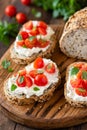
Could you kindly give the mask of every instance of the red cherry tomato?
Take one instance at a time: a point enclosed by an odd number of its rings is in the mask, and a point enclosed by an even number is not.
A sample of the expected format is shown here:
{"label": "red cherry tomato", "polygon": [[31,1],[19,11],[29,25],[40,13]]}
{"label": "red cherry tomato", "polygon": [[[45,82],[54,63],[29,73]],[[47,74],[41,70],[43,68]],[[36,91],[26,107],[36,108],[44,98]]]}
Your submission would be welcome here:
{"label": "red cherry tomato", "polygon": [[86,80],[78,79],[73,79],[69,81],[71,82],[70,83],[73,88],[80,88],[78,87],[83,88],[83,86],[86,90],[87,88],[87,81]]}
{"label": "red cherry tomato", "polygon": [[47,28],[47,24],[45,22],[41,21],[39,21],[37,26],[45,29],[46,31]]}
{"label": "red cherry tomato", "polygon": [[44,72],[40,70],[31,70],[29,73],[29,75],[33,78],[35,78],[38,74],[42,74]]}
{"label": "red cherry tomato", "polygon": [[25,40],[25,44],[28,48],[33,49],[31,48],[36,47],[37,39],[35,38],[31,40],[29,40],[29,38]]}
{"label": "red cherry tomato", "polygon": [[49,73],[55,73],[55,65],[53,63],[49,63],[45,66],[45,70]]}
{"label": "red cherry tomato", "polygon": [[39,27],[38,26],[38,30],[40,34],[44,35],[48,34],[47,33],[46,29]]}
{"label": "red cherry tomato", "polygon": [[37,70],[31,70],[29,73],[29,75],[33,78],[35,78],[38,74]]}
{"label": "red cherry tomato", "polygon": [[29,37],[28,33],[26,31],[22,31],[19,33],[23,36],[22,37],[24,40]]}
{"label": "red cherry tomato", "polygon": [[24,41],[25,40],[20,40],[22,41],[17,41],[17,45],[22,46],[25,44]]}
{"label": "red cherry tomato", "polygon": [[87,96],[87,89],[86,89],[83,87],[77,87],[79,88],[75,88],[75,92],[79,95],[85,97]]}
{"label": "red cherry tomato", "polygon": [[30,21],[25,24],[24,25],[25,29],[30,30],[32,30],[33,26],[33,22],[31,21]]}
{"label": "red cherry tomato", "polygon": [[31,87],[33,83],[31,78],[27,75],[25,77],[26,85],[27,87]]}
{"label": "red cherry tomato", "polygon": [[39,32],[37,28],[33,28],[29,33],[31,36],[35,36],[39,34]]}
{"label": "red cherry tomato", "polygon": [[23,13],[19,12],[21,13],[17,13],[16,15],[16,19],[18,23],[22,24],[26,22],[27,20],[27,16]]}
{"label": "red cherry tomato", "polygon": [[45,86],[48,82],[48,81],[47,77],[43,74],[39,74],[35,77],[34,82],[35,84],[39,86]]}
{"label": "red cherry tomato", "polygon": [[26,75],[26,70],[24,69],[19,71],[19,75],[22,76]]}
{"label": "red cherry tomato", "polygon": [[82,73],[82,71],[80,69],[79,72],[77,74],[77,78],[80,79],[81,79]]}
{"label": "red cherry tomato", "polygon": [[77,88],[81,83],[82,80],[80,79],[72,79],[71,78],[70,83],[73,88]]}
{"label": "red cherry tomato", "polygon": [[38,42],[37,46],[40,48],[44,48],[48,46],[49,45],[49,41],[43,40],[44,39],[39,39]]}
{"label": "red cherry tomato", "polygon": [[21,76],[19,75],[16,82],[19,87],[25,87],[26,85],[25,77],[23,76]]}
{"label": "red cherry tomato", "polygon": [[34,68],[38,69],[39,68],[43,68],[44,66],[44,62],[42,58],[40,57],[38,57],[34,62]]}
{"label": "red cherry tomato", "polygon": [[84,64],[81,69],[82,70],[83,70],[87,71],[87,64]]}
{"label": "red cherry tomato", "polygon": [[5,14],[10,17],[11,17],[15,16],[17,11],[16,12],[16,7],[12,5],[10,5],[6,7],[5,10]]}
{"label": "red cherry tomato", "polygon": [[76,67],[80,69],[82,68],[83,65],[84,67],[84,63],[77,63],[73,66]]}
{"label": "red cherry tomato", "polygon": [[31,0],[21,0],[21,3],[25,5],[29,5],[31,2]]}

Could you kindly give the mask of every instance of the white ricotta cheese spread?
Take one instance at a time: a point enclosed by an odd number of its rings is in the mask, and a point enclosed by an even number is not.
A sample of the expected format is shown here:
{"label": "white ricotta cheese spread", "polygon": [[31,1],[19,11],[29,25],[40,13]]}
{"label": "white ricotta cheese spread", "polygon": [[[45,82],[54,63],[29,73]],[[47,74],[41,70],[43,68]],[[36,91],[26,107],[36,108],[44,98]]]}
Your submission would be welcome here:
{"label": "white ricotta cheese spread", "polygon": [[[73,87],[71,86],[70,81],[71,77],[70,76],[70,72],[69,74],[69,78],[67,80],[67,86],[66,84],[67,90],[67,95],[68,97],[73,99],[75,101],[87,101],[87,97],[84,97],[77,94],[76,93]],[[76,78],[76,76],[72,77],[75,78]]]}
{"label": "white ricotta cheese spread", "polygon": [[[53,62],[54,63],[55,67],[55,71],[56,69],[55,73],[51,74],[47,73],[44,69],[44,67],[41,69],[38,70],[43,70],[45,75],[46,75],[48,80],[48,84],[44,86],[38,86],[33,83],[33,84],[30,88],[26,86],[24,87],[18,87],[13,91],[11,91],[11,85],[14,84],[17,86],[16,81],[16,80],[18,76],[19,75],[15,76],[17,77],[13,76],[12,77],[8,79],[7,84],[7,88],[8,92],[12,95],[11,96],[15,97],[14,96],[18,97],[22,97],[21,96],[23,93],[26,97],[27,98],[28,98],[33,95],[35,95],[39,96],[43,94],[46,89],[50,87],[50,85],[51,85],[58,82],[59,79],[58,78],[59,72],[55,63]],[[31,64],[25,67],[25,68],[27,72],[34,69],[33,67],[33,63],[31,63]],[[52,63],[52,62],[49,58],[49,60],[47,59],[43,59],[46,66],[48,63]],[[34,87],[38,87],[39,89],[37,92],[36,90],[35,92]],[[33,82],[33,77],[32,80]]]}
{"label": "white ricotta cheese spread", "polygon": [[[14,43],[14,51],[16,52],[19,57],[24,57],[22,58],[28,57],[34,54],[35,53],[39,53],[40,51],[44,52],[49,48],[50,44],[46,47],[44,48],[34,47],[31,49],[27,48],[23,48],[23,47],[17,45],[18,38],[16,36],[16,39]],[[45,35],[38,35],[36,36],[38,40],[39,39],[42,38],[42,39],[47,40],[49,41],[50,37],[54,34],[54,32],[51,27],[47,26],[47,34]],[[34,26],[38,25],[37,24],[37,21],[33,21]],[[26,30],[23,26],[22,31],[26,31],[29,32],[29,30]]]}

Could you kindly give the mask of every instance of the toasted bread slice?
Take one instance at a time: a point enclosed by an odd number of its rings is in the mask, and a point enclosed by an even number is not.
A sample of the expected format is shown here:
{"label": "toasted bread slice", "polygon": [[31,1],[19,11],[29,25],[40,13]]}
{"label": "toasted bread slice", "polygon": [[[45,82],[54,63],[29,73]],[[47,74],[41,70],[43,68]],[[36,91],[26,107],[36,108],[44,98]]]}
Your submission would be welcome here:
{"label": "toasted bread slice", "polygon": [[[68,67],[66,71],[66,82],[64,86],[64,92],[65,98],[67,101],[68,102],[73,106],[76,107],[82,107],[87,106],[87,79],[86,79],[87,77],[84,75],[87,75],[87,63],[85,62],[75,62],[70,65]],[[85,72],[86,74],[83,73]]]}
{"label": "toasted bread slice", "polygon": [[[15,41],[12,46],[10,50],[11,54],[11,58],[17,63],[22,64],[26,64],[30,63],[35,60],[38,56],[43,57],[49,58],[52,54],[54,51],[55,45],[56,47],[56,42],[57,42],[56,40],[55,33],[51,27],[46,24],[45,26],[47,26],[45,30],[45,32],[43,32],[36,34],[32,34],[31,36],[30,32],[34,29],[29,30],[25,28],[30,24],[28,23],[32,22],[33,23],[33,27],[34,25],[38,30],[38,26],[37,28],[39,22],[42,22],[40,21],[30,21],[28,22],[24,24],[19,32],[20,33],[17,36]],[[24,41],[24,42],[23,46],[19,46],[18,43],[18,36],[22,31],[24,31],[28,33],[29,35],[29,37],[23,40],[23,38],[22,41]],[[35,41],[37,38],[36,44],[35,42],[35,46],[30,47],[25,45],[26,39],[28,40],[31,37],[35,38]],[[42,41],[50,42],[49,43],[49,44],[45,46],[44,44],[46,43],[42,43],[42,44],[40,47],[38,44],[40,39],[42,39]],[[33,45],[34,43],[32,42],[31,44]],[[20,39],[19,41],[21,41]],[[31,42],[30,40],[29,42]],[[46,34],[43,34],[44,33]],[[27,47],[24,47],[25,46]]]}
{"label": "toasted bread slice", "polygon": [[77,58],[79,59],[83,59],[87,60],[87,7],[77,12],[69,18],[70,19],[66,22],[63,33],[60,39],[59,44],[60,42],[60,47],[61,51],[69,57]]}
{"label": "toasted bread slice", "polygon": [[[35,61],[38,59],[38,57],[34,62],[28,65],[22,70],[20,70],[17,74],[12,76],[8,79],[5,81],[4,85],[4,89],[5,95],[10,102],[11,100],[11,103],[14,103],[20,105],[29,104],[37,101],[38,102],[43,102],[49,100],[52,96],[55,90],[59,86],[60,82],[60,75],[59,70],[57,66],[54,62],[49,59],[47,59],[43,58],[44,66],[42,68],[38,68],[36,69],[34,66]],[[47,67],[48,63],[49,64],[53,65],[53,69],[52,67],[51,71],[49,70],[46,70],[51,68]],[[43,81],[42,82],[40,77],[40,79],[38,79],[38,75],[42,77],[43,77]],[[34,69],[35,73],[33,73],[33,77],[31,73]],[[26,77],[28,77],[28,81],[27,82]],[[45,74],[45,80],[44,78],[43,74],[44,76]],[[20,75],[21,77],[19,80]],[[55,70],[54,68],[55,66]],[[32,79],[32,83],[31,81]],[[37,71],[37,74],[36,72]],[[37,81],[38,80],[40,81]]]}

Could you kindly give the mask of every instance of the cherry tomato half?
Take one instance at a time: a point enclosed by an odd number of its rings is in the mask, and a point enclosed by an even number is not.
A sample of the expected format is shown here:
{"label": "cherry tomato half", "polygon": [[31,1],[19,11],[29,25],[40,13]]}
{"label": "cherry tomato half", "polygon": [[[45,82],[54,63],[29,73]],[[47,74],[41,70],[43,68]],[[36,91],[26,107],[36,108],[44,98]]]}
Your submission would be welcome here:
{"label": "cherry tomato half", "polygon": [[43,68],[44,67],[44,63],[43,58],[39,57],[34,61],[34,68],[38,69],[39,68]]}
{"label": "cherry tomato half", "polygon": [[23,76],[21,76],[19,75],[16,82],[19,87],[25,87],[26,85],[25,77]]}
{"label": "cherry tomato half", "polygon": [[55,65],[53,63],[49,63],[45,66],[45,70],[49,73],[54,73],[55,71]]}

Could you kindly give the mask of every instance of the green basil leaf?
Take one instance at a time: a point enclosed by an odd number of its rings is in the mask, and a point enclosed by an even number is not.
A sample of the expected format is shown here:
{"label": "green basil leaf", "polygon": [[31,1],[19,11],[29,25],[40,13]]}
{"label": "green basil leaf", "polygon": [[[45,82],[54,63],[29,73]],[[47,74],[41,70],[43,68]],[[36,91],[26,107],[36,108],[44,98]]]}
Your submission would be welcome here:
{"label": "green basil leaf", "polygon": [[19,33],[18,36],[18,40],[20,40],[18,41],[23,40],[21,35]]}
{"label": "green basil leaf", "polygon": [[2,61],[2,65],[4,69],[6,69],[11,65],[10,61],[9,61],[5,59],[6,60]]}
{"label": "green basil leaf", "polygon": [[79,68],[75,67],[74,66],[71,70],[70,75],[73,76],[71,75],[75,75],[79,72]]}
{"label": "green basil leaf", "polygon": [[11,87],[11,91],[13,91],[18,87],[14,84],[12,84]]}
{"label": "green basil leaf", "polygon": [[33,91],[37,91],[41,90],[37,87],[32,88],[35,90]]}
{"label": "green basil leaf", "polygon": [[83,71],[82,74],[82,79],[83,79],[87,80],[87,71]]}
{"label": "green basil leaf", "polygon": [[27,48],[27,46],[25,45],[21,46],[24,48]]}
{"label": "green basil leaf", "polygon": [[35,39],[35,36],[30,36],[29,39],[31,41]]}
{"label": "green basil leaf", "polygon": [[20,78],[20,83],[23,83],[24,79],[24,77],[22,75]]}

